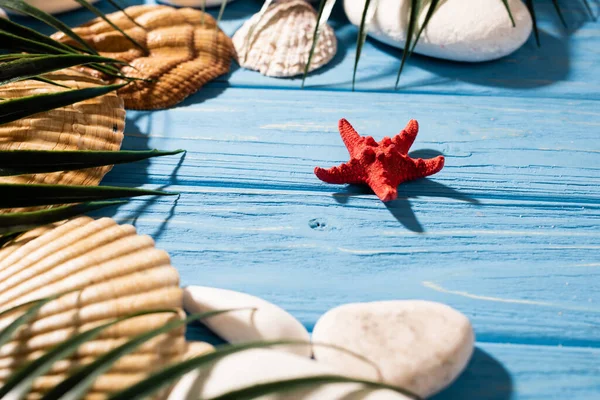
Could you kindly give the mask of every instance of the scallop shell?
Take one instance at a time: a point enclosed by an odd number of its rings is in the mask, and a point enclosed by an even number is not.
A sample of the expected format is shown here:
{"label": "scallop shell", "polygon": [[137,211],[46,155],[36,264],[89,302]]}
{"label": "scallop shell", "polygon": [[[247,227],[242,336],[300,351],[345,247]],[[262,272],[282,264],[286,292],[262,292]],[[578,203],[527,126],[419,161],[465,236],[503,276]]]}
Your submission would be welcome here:
{"label": "scallop shell", "polygon": [[[140,26],[136,25],[121,11],[107,15],[111,20],[131,37],[148,48],[149,54],[145,56],[139,48],[101,19],[97,18],[73,30],[83,38],[101,54],[128,62],[132,67],[126,66],[121,70],[127,75],[134,77],[152,79],[152,82],[138,81],[119,90],[119,94],[124,98],[126,108],[145,110],[158,109],[172,107],[200,89],[206,83],[229,71],[231,61],[235,56],[235,50],[231,41],[218,27],[215,20],[208,14],[189,8],[176,9],[168,6],[148,5],[127,7],[126,11]],[[52,36],[56,39],[73,44],[62,32]]]}
{"label": "scallop shell", "polygon": [[[0,150],[119,150],[122,142],[125,123],[125,112],[122,101],[115,92],[111,93],[68,106],[41,113],[0,126]],[[0,183],[35,183],[58,184],[97,185],[112,166],[106,166],[73,171],[25,175],[10,177],[0,177]],[[0,86],[0,98],[10,99],[38,94],[63,91],[64,89],[54,85],[32,80],[26,80]],[[104,82],[74,70],[68,69],[44,75],[49,79],[75,89],[93,87]]]}
{"label": "scallop shell", "polygon": [[[33,321],[18,330],[12,340],[0,348],[0,384],[23,363],[38,357],[48,349],[76,334],[118,317],[148,309],[178,309],[179,315],[171,313],[151,314],[124,321],[106,330],[97,338],[82,345],[73,356],[55,363],[49,372],[35,381],[32,398],[52,388],[77,367],[93,361],[96,357],[125,342],[127,338],[162,326],[170,320],[183,316],[182,299],[178,272],[171,266],[168,254],[156,249],[151,237],[138,235],[132,225],[119,225],[109,217],[96,220],[87,217],[80,217],[61,223],[43,227],[27,232],[0,249],[0,309],[6,309],[12,306],[58,293],[70,292],[43,306]],[[107,394],[124,388],[140,380],[156,369],[184,358],[188,350],[183,328],[160,336],[144,344],[135,352],[122,358],[107,372],[96,380],[86,399],[104,398]],[[190,350],[195,354],[211,350],[209,345],[195,344]],[[0,329],[15,319],[16,314],[0,319]]]}
{"label": "scallop shell", "polygon": [[[269,8],[261,18],[257,13],[241,27],[233,36],[233,42],[238,54],[240,65],[245,68],[256,70],[267,76],[280,77],[290,77],[303,74],[306,66],[312,45],[314,31],[317,21],[317,14],[311,5],[302,0],[294,0],[276,3]],[[337,50],[337,42],[333,29],[326,23],[321,29],[310,67],[309,71],[313,71],[323,66],[333,59]]]}

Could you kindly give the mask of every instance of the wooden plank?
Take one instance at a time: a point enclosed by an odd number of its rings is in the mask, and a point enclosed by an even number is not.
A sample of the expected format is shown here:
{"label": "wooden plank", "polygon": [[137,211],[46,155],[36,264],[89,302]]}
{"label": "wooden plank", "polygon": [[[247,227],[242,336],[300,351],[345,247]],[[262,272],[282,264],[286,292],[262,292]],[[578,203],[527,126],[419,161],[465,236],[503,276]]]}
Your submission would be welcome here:
{"label": "wooden plank", "polygon": [[600,353],[597,349],[538,346],[509,345],[484,343],[479,345],[467,369],[455,384],[430,400],[476,399],[481,400],[537,399],[542,400],[552,399],[559,400],[567,399],[590,400],[597,399],[600,392]]}
{"label": "wooden plank", "polygon": [[[355,93],[354,97],[334,92],[300,92],[290,101],[288,91],[211,88],[200,94],[211,102],[196,97],[177,109],[152,113],[129,113],[127,148],[187,148],[185,159],[165,158],[137,166],[120,166],[107,176],[106,183],[168,187],[182,193],[180,200],[162,199],[148,205],[136,200],[115,215],[123,221],[135,220],[140,230],[156,237],[159,246],[170,252],[185,284],[204,284],[246,291],[264,297],[288,309],[310,328],[329,307],[348,302],[395,298],[419,298],[445,302],[465,312],[472,319],[479,339],[486,342],[582,346],[600,345],[598,291],[600,196],[598,140],[592,130],[600,121],[595,101],[539,100],[534,109],[528,100],[493,98]],[[311,172],[315,165],[334,165],[348,157],[336,130],[337,118],[346,115],[363,135],[372,134],[377,138],[397,132],[411,116],[419,119],[422,131],[412,149],[419,153],[440,151],[447,156],[447,167],[431,179],[400,185],[400,200],[387,206],[361,189],[322,184]]]}
{"label": "wooden plank", "polygon": [[[409,61],[402,78],[399,96],[409,93],[454,94],[492,96],[547,97],[578,99],[600,99],[600,77],[593,66],[600,62],[600,53],[596,51],[600,28],[600,24],[591,20],[581,1],[562,1],[561,5],[569,26],[567,31],[561,26],[550,1],[535,1],[541,34],[542,48],[537,48],[532,38],[518,51],[498,61],[474,64],[450,62],[416,55]],[[307,90],[350,91],[357,30],[348,23],[339,0],[331,21],[339,41],[339,53],[330,65],[312,74],[307,82]],[[364,48],[357,77],[357,91],[392,92],[402,52],[372,40],[368,40]],[[235,67],[230,75],[219,78],[216,84],[222,86],[265,88],[275,87],[296,90],[300,89],[300,80],[267,78],[258,73]],[[260,0],[232,2],[227,8],[221,27],[231,36],[246,19],[260,8]],[[72,27],[91,19],[88,11],[77,11],[60,15],[61,19]],[[29,19],[17,19],[37,29],[49,33],[53,31]],[[97,4],[106,13],[114,10],[104,1]],[[600,4],[591,1],[596,16],[600,13]],[[128,0],[126,4],[140,4],[142,0]],[[215,16],[219,9],[213,8],[209,10]]]}

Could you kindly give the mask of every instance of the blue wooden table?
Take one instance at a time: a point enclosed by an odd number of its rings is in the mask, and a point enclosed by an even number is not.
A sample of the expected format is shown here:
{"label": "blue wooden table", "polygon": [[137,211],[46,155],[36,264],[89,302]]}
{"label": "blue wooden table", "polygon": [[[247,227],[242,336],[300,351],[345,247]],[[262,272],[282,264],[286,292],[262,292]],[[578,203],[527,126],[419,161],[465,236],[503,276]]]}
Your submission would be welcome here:
{"label": "blue wooden table", "polygon": [[[516,53],[498,61],[480,64],[462,64],[415,56],[407,63],[398,92],[393,89],[401,52],[368,39],[357,75],[357,92],[350,92],[357,29],[349,24],[338,6],[332,20],[339,42],[339,53],[329,67],[311,74],[303,91],[298,79],[272,79],[237,67],[175,108],[166,111],[128,112],[124,149],[187,149],[187,155],[114,168],[103,183],[180,191],[180,198],[138,199],[116,211],[104,212],[156,238],[157,246],[169,251],[185,285],[198,284],[234,289],[257,295],[286,308],[310,329],[322,313],[342,303],[388,299],[425,299],[450,304],[472,320],[477,338],[475,355],[461,379],[434,399],[532,400],[537,399],[600,399],[600,23],[590,21],[580,1],[562,1],[569,29],[562,28],[549,1],[537,1],[542,47],[537,49],[533,37]],[[380,138],[398,133],[410,118],[419,120],[421,131],[413,147],[413,154],[427,157],[443,153],[447,164],[438,175],[400,186],[399,200],[385,205],[363,188],[326,185],[312,175],[314,166],[332,166],[348,159],[337,129],[337,120],[347,117],[361,134]],[[238,0],[227,8],[222,28],[230,35],[260,6],[259,0]],[[82,11],[60,16],[74,26],[90,17]],[[596,15],[600,14],[600,2],[591,0]],[[100,8],[111,11],[103,1]]]}

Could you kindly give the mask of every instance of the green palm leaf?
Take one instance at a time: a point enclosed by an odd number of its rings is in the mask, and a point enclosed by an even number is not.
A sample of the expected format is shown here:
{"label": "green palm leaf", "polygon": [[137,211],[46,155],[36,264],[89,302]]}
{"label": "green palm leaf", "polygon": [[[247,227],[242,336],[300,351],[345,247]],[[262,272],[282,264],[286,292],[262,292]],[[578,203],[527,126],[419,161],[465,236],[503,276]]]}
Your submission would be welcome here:
{"label": "green palm leaf", "polygon": [[[411,49],[411,53],[413,52],[423,32],[427,26],[436,10],[441,0],[431,0],[431,2],[427,13],[422,25],[419,30],[414,41],[414,43]],[[509,9],[509,15],[512,22],[512,14]],[[508,8],[508,2],[506,3],[507,0],[503,0]],[[513,25],[514,27],[514,20]]]}
{"label": "green palm leaf", "polygon": [[421,399],[416,395],[397,387],[377,382],[347,377],[332,375],[318,375],[309,377],[287,379],[259,384],[231,391],[207,400],[249,400],[276,393],[283,393],[304,388],[313,388],[319,385],[341,383],[359,383],[373,389],[385,389],[395,391],[415,400]]}
{"label": "green palm leaf", "polygon": [[0,347],[9,341],[16,330],[21,326],[27,323],[34,318],[37,313],[44,305],[58,297],[59,296],[53,296],[48,298],[32,301],[12,307],[0,313],[0,317],[3,317],[23,308],[28,307],[26,311],[7,326],[0,331]]}
{"label": "green palm leaf", "polygon": [[120,84],[118,85],[110,85],[71,90],[61,92],[36,95],[13,99],[0,102],[0,125],[15,121],[22,118],[42,112],[58,108],[103,95],[120,88],[127,84]]}
{"label": "green palm leaf", "polygon": [[33,150],[0,150],[0,176],[9,176],[27,174],[75,170],[110,165],[121,164],[139,161],[155,157],[181,154],[184,150],[166,151],[153,150],[143,151],[93,151],[79,150],[75,151]]}
{"label": "green palm leaf", "polygon": [[35,379],[49,371],[53,364],[57,361],[67,357],[74,353],[80,345],[97,337],[103,330],[123,321],[140,316],[161,313],[176,313],[176,310],[167,309],[165,310],[159,310],[143,311],[120,318],[114,320],[79,334],[58,345],[42,356],[26,365],[8,378],[0,388],[0,398],[7,400],[16,400],[20,399],[26,395]]}
{"label": "green palm leaf", "polygon": [[185,319],[177,320],[167,324],[162,327],[141,334],[131,339],[124,344],[110,351],[89,364],[83,367],[70,376],[42,397],[42,400],[77,400],[83,397],[96,378],[105,372],[116,362],[122,357],[130,353],[145,342],[161,334],[163,334],[185,325],[190,322],[215,316],[223,313],[241,310],[239,309],[231,309],[229,310],[220,310],[197,314],[192,315]]}
{"label": "green palm leaf", "polygon": [[[264,348],[282,345],[296,345],[305,346],[311,344],[303,341],[285,340],[279,340],[277,341],[269,341],[255,342],[232,345],[227,345],[219,348],[213,352],[189,359],[164,369],[133,385],[125,389],[110,396],[108,400],[138,400],[145,399],[166,385],[170,384],[180,377],[189,372],[196,369],[208,366],[219,359],[228,355],[251,349]],[[393,387],[393,390],[409,396],[419,400],[419,397],[405,390]],[[381,387],[390,388],[389,386],[372,381],[372,385],[383,385]],[[359,379],[352,382],[361,382]]]}
{"label": "green palm leaf", "polygon": [[37,81],[48,84],[63,88],[70,89],[71,89],[71,87],[64,85],[46,78],[39,76],[35,76],[28,79],[32,80]]}
{"label": "green palm leaf", "polygon": [[113,0],[107,0],[112,6],[120,11],[133,23],[139,27],[145,30],[146,30],[146,28],[140,24],[133,18],[129,15],[123,7],[115,1]]}
{"label": "green palm leaf", "polygon": [[397,76],[395,87],[397,90],[400,78],[406,61],[410,56],[411,52],[411,46],[416,29],[417,25],[417,22],[421,7],[421,0],[411,0],[410,14],[409,18],[409,22],[407,30],[407,34],[406,43],[404,47],[403,54],[400,67]]}
{"label": "green palm leaf", "polygon": [[[0,30],[13,35],[45,44],[56,49],[60,49],[62,53],[77,53],[75,49],[63,43],[57,41],[32,29],[16,23],[7,19],[0,19]],[[2,41],[0,44],[0,48],[4,48],[5,43]]]}
{"label": "green palm leaf", "polygon": [[301,88],[304,88],[305,81],[308,74],[314,53],[320,34],[320,30],[323,25],[326,24],[331,14],[333,7],[335,4],[336,0],[321,0],[318,11],[317,16],[315,28],[313,34],[313,38],[307,62],[304,71],[302,81]]}
{"label": "green palm leaf", "polygon": [[357,70],[363,46],[366,40],[367,34],[367,21],[372,15],[374,11],[377,7],[377,3],[371,8],[373,12],[369,13],[371,0],[366,0],[361,19],[361,22],[357,39],[357,44],[352,80],[352,92],[355,88],[355,83]]}
{"label": "green palm leaf", "polygon": [[534,34],[537,46],[539,47],[540,45],[539,30],[538,30],[536,14],[535,13],[535,9],[534,5],[533,0],[526,0],[526,5],[532,17]]}
{"label": "green palm leaf", "polygon": [[80,37],[72,31],[69,27],[59,20],[52,16],[28,4],[21,0],[0,0],[0,7],[31,16],[64,33],[83,47],[86,51],[97,56],[97,52]]}
{"label": "green palm leaf", "polygon": [[99,63],[108,62],[120,62],[109,58],[82,54],[46,55],[41,54],[36,57],[26,57],[21,59],[5,62],[0,64],[0,85],[4,85],[13,82],[26,79],[65,68],[97,62]]}
{"label": "green palm leaf", "polygon": [[511,21],[513,27],[517,27],[516,26],[512,12],[508,3],[508,0],[502,0],[503,3]]}
{"label": "green palm leaf", "polygon": [[139,43],[120,28],[116,25],[99,10],[96,7],[84,0],[74,0],[79,4],[84,7],[109,24],[112,28],[120,33],[137,47],[143,51],[146,56],[149,53],[147,48]]}
{"label": "green palm leaf", "polygon": [[151,195],[153,196],[178,195],[175,193],[143,189],[105,186],[56,185],[44,184],[14,184],[0,183],[0,192],[3,196],[0,199],[0,208],[7,208],[39,206],[77,203],[122,198],[126,198]]}
{"label": "green palm leaf", "polygon": [[8,235],[26,231],[41,226],[55,222],[62,221],[79,215],[106,207],[117,206],[128,203],[126,201],[98,201],[94,202],[88,202],[80,204],[57,207],[43,210],[0,214],[0,233],[3,239]]}
{"label": "green palm leaf", "polygon": [[5,50],[17,52],[23,52],[43,54],[73,54],[73,52],[58,48],[43,42],[21,36],[0,30],[0,48]]}
{"label": "green palm leaf", "polygon": [[558,2],[558,0],[552,0],[554,7],[558,15],[561,22],[565,28],[567,28],[567,24],[562,12],[562,11]]}

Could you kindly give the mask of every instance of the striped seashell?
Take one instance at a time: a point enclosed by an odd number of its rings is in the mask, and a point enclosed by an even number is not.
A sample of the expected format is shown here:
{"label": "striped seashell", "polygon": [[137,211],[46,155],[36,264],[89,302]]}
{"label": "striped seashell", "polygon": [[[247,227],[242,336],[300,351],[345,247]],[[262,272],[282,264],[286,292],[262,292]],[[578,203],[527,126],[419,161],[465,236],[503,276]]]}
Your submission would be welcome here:
{"label": "striped seashell", "polygon": [[[153,81],[138,81],[121,89],[119,93],[124,99],[126,108],[148,110],[172,107],[200,89],[205,84],[221,75],[229,72],[231,61],[235,56],[235,50],[231,41],[218,27],[215,20],[210,15],[191,8],[177,8],[157,5],[141,5],[126,8],[127,14],[135,20],[136,24],[120,11],[108,15],[112,22],[118,26],[131,37],[148,48],[149,54],[145,55],[143,51],[101,19],[97,18],[73,30],[84,39],[102,55],[128,62],[131,66],[123,67],[122,72],[131,77],[151,79]],[[74,44],[60,31],[53,35],[55,39]]]}
{"label": "striped seashell", "polygon": [[[275,3],[261,16],[256,14],[244,24],[233,36],[233,41],[241,66],[248,69],[256,70],[265,75],[276,77],[290,77],[303,74],[307,63],[312,45],[317,18],[317,14],[312,6],[303,0],[290,0]],[[333,59],[337,50],[337,42],[333,29],[327,24],[323,24],[314,52],[309,71],[313,71],[325,65]]]}
{"label": "striped seashell", "polygon": [[[0,125],[0,150],[120,150],[125,123],[125,112],[122,100],[115,92],[104,95],[68,106],[41,113],[9,123]],[[25,175],[10,177],[0,177],[0,183],[27,183],[97,185],[112,166],[106,166],[73,171]],[[0,86],[0,98],[11,99],[38,94],[65,91],[64,89],[54,85],[34,80],[25,80]],[[72,69],[58,71],[44,76],[49,79],[74,89],[93,87],[104,82]]]}
{"label": "striped seashell", "polygon": [[[110,218],[92,219],[88,217],[80,217],[65,222],[39,228],[28,232],[13,240],[0,249],[0,310],[59,293],[69,292],[43,306],[33,321],[17,330],[11,341],[0,347],[0,386],[8,376],[25,363],[37,358],[50,348],[81,332],[92,328],[118,317],[145,310],[158,309],[176,309],[177,313],[149,314],[121,322],[105,330],[95,339],[85,343],[69,358],[55,363],[49,372],[35,381],[30,398],[35,398],[52,388],[77,368],[127,341],[130,337],[162,326],[171,320],[182,317],[182,291],[179,286],[179,273],[172,267],[167,253],[156,249],[151,237],[138,235],[132,225],[119,225]],[[159,336],[145,343],[134,352],[122,358],[108,371],[95,381],[86,399],[105,398],[107,394],[120,390],[140,380],[157,369],[188,356],[212,350],[209,344],[199,343],[187,346],[182,328]],[[20,314],[16,313],[0,319],[0,330]]]}

